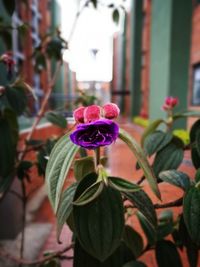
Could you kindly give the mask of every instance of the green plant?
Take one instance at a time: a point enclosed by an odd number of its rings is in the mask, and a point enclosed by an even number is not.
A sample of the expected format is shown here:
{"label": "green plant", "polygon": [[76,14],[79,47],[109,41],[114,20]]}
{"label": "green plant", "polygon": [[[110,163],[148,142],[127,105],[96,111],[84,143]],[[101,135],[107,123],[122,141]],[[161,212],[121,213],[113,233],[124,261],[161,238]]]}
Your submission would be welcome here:
{"label": "green plant", "polygon": [[[186,248],[190,266],[197,266],[198,262],[199,236],[199,223],[200,209],[199,200],[200,196],[199,185],[199,169],[200,159],[199,145],[200,119],[195,123],[190,131],[190,144],[184,144],[182,140],[173,134],[173,124],[175,120],[188,116],[199,116],[199,112],[185,112],[178,114],[174,114],[173,109],[176,104],[167,106],[167,120],[159,119],[149,125],[143,135],[142,143],[143,149],[124,129],[119,129],[119,138],[128,145],[138,161],[138,168],[143,169],[143,175],[137,183],[130,182],[120,177],[113,177],[107,173],[100,161],[100,147],[106,145],[106,140],[103,136],[113,136],[107,126],[106,113],[101,112],[106,118],[96,118],[89,123],[82,123],[74,133],[68,133],[58,141],[54,147],[47,165],[46,176],[49,198],[57,216],[58,232],[58,241],[63,225],[67,222],[73,231],[75,240],[74,255],[74,267],[80,267],[84,261],[87,266],[147,266],[137,259],[149,250],[154,250],[159,267],[168,266],[183,266],[178,250],[182,247]],[[158,200],[163,196],[157,184],[165,182],[182,189],[183,193],[182,197],[172,202],[160,204],[153,204],[151,199],[140,186],[146,178],[151,189]],[[192,161],[198,172],[194,181],[187,174],[177,170],[183,160],[183,154],[185,149],[191,149],[192,155]],[[133,213],[137,216],[148,242],[144,248],[143,238],[132,225],[127,226],[125,218],[133,216],[132,209],[138,211]],[[77,181],[68,188],[63,189],[64,182],[70,167],[74,163],[74,172]],[[183,205],[183,214],[181,210],[178,218],[174,219],[172,210],[163,211],[157,217],[156,210],[162,208],[178,207]],[[80,148],[77,144],[84,147],[93,147],[94,157],[82,157],[79,153]],[[164,131],[156,130],[162,122],[166,127]],[[154,156],[151,165],[146,157]],[[83,121],[87,112],[83,110]],[[168,236],[172,236],[172,241],[167,239]],[[78,153],[80,158],[74,158]],[[94,130],[90,133],[91,126]],[[87,146],[84,140],[88,140]],[[70,224],[73,217],[73,225]]]}

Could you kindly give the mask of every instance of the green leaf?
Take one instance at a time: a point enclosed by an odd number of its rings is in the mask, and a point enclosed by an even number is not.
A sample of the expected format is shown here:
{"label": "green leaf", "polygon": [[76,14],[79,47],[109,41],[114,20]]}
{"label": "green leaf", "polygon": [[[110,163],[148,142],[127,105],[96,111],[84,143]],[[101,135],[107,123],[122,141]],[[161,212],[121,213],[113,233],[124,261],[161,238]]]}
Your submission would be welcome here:
{"label": "green leaf", "polygon": [[4,44],[5,42],[6,47],[8,50],[12,49],[12,36],[10,32],[6,30],[1,30],[0,32],[0,36],[3,40]]}
{"label": "green leaf", "polygon": [[128,248],[130,249],[135,257],[136,258],[137,258],[141,255],[143,248],[143,240],[139,233],[133,229],[133,228],[128,225],[125,225],[123,237],[123,239]]}
{"label": "green leaf", "polygon": [[200,188],[194,186],[189,189],[185,195],[183,203],[183,211],[184,219],[187,229],[192,240],[198,245],[200,245]]}
{"label": "green leaf", "polygon": [[138,191],[142,188],[139,185],[135,184],[121,178],[115,177],[108,177],[108,182],[110,186],[121,192],[133,192]]}
{"label": "green leaf", "polygon": [[12,16],[15,10],[15,0],[2,0],[3,2],[3,4],[7,12],[10,16]]}
{"label": "green leaf", "polygon": [[181,259],[176,247],[171,241],[166,240],[162,240],[156,243],[156,258],[158,265],[158,267],[182,267]]}
{"label": "green leaf", "polygon": [[145,176],[152,190],[156,196],[160,199],[160,192],[157,184],[156,179],[152,170],[147,160],[143,151],[139,145],[132,136],[131,136],[125,131],[121,129],[120,128],[119,134],[119,138],[126,143],[131,150],[134,154],[137,159],[140,166],[143,169],[144,173]]}
{"label": "green leaf", "polygon": [[157,218],[153,203],[146,193],[142,190],[141,190],[137,192],[131,192],[133,193],[127,192],[123,193],[133,204],[145,217],[152,226],[152,227],[156,228],[157,226]]}
{"label": "green leaf", "polygon": [[112,15],[113,21],[118,25],[119,24],[120,14],[118,9],[114,9]]}
{"label": "green leaf", "polygon": [[200,120],[197,120],[193,125],[190,132],[190,138],[192,146],[191,152],[191,156],[193,164],[196,169],[200,168]]}
{"label": "green leaf", "polygon": [[125,267],[147,267],[143,262],[139,261],[133,261],[129,262],[122,266]]}
{"label": "green leaf", "polygon": [[180,119],[178,118],[191,117],[200,117],[200,112],[198,111],[184,111],[186,112],[178,113],[173,115],[173,120]]}
{"label": "green leaf", "polygon": [[196,148],[192,148],[191,151],[191,156],[192,162],[194,166],[196,169],[200,168],[200,157]]}
{"label": "green leaf", "polygon": [[6,87],[5,95],[6,95],[8,102],[10,106],[17,114],[18,115],[22,115],[23,111],[24,112],[27,105],[27,97],[25,91],[23,87]]}
{"label": "green leaf", "polygon": [[171,133],[166,133],[159,131],[155,131],[155,132],[147,136],[144,142],[144,149],[148,156],[150,156],[154,154],[154,153],[159,151],[163,148],[171,141],[173,137]]}
{"label": "green leaf", "polygon": [[142,146],[144,145],[144,141],[148,135],[149,135],[155,131],[161,123],[165,123],[166,122],[162,119],[158,119],[156,120],[155,120],[149,124],[147,128],[145,130],[142,135],[141,142]]}
{"label": "green leaf", "polygon": [[62,57],[62,48],[63,50],[62,40],[59,38],[57,37],[49,41],[46,48],[46,52],[49,58],[54,58],[56,60],[60,60]]}
{"label": "green leaf", "polygon": [[191,267],[198,267],[198,255],[199,255],[198,251],[198,247],[191,239],[186,226],[182,214],[179,221],[179,224],[178,233],[182,242],[186,248],[187,255],[190,266]]}
{"label": "green leaf", "polygon": [[171,210],[164,210],[159,216],[159,222],[157,230],[157,239],[158,241],[161,240],[173,232],[173,214]]}
{"label": "green leaf", "polygon": [[149,246],[150,245],[151,245],[155,244],[156,240],[156,231],[154,227],[152,227],[152,226],[141,212],[137,212],[137,216],[141,226],[147,238]]}
{"label": "green leaf", "polygon": [[123,264],[133,259],[133,255],[127,247],[121,242],[120,246],[116,249],[114,253],[103,262],[100,261],[88,254],[81,246],[77,239],[75,242],[74,253],[74,263],[73,267],[112,267],[122,267]]}
{"label": "green leaf", "polygon": [[60,138],[59,140],[54,147],[50,155],[50,157],[47,164],[46,173],[46,178],[47,190],[48,194],[51,204],[54,209],[55,213],[57,210],[59,201],[64,183],[72,163],[75,156],[79,149],[79,147],[72,143],[69,137],[69,133]]}
{"label": "green leaf", "polygon": [[[121,196],[119,192],[108,186],[104,186],[103,190],[99,196],[93,201],[83,206],[74,206],[73,208],[74,222],[76,235],[80,243],[84,250],[94,257],[103,262],[115,251],[120,244],[123,232],[124,226],[124,219],[123,204]],[[81,186],[76,190],[74,201],[95,181],[94,177],[90,174],[80,182]]]}
{"label": "green leaf", "polygon": [[200,169],[197,169],[195,176],[195,181],[196,183],[200,182]]}
{"label": "green leaf", "polygon": [[176,137],[174,137],[172,141],[170,143],[157,153],[153,164],[153,169],[155,173],[156,176],[158,176],[161,171],[163,171],[173,169],[177,169],[182,162],[184,154],[182,141]]}
{"label": "green leaf", "polygon": [[87,157],[85,157],[75,160],[74,165],[74,175],[77,181],[79,181],[85,176],[90,173],[95,172],[94,160],[93,157],[89,156]]}
{"label": "green leaf", "polygon": [[45,116],[47,120],[53,124],[54,124],[60,127],[60,128],[64,128],[62,129],[66,128],[67,124],[67,122],[65,118],[66,117],[64,117],[61,115],[53,111],[48,111],[50,112],[45,113]]}
{"label": "green leaf", "polygon": [[12,137],[12,142],[15,147],[16,147],[17,143],[18,143],[19,133],[19,129],[16,113],[12,111],[14,110],[12,110],[7,108],[3,111],[3,117],[7,122],[10,128],[10,130]]}
{"label": "green leaf", "polygon": [[60,201],[57,212],[56,217],[57,215],[57,241],[59,241],[60,235],[63,227],[70,215],[71,214],[73,205],[72,204],[76,188],[77,188],[77,183],[75,183],[63,191],[61,196]]}
{"label": "green leaf", "polygon": [[97,182],[96,182],[86,189],[73,203],[75,205],[82,206],[87,204],[95,200],[101,193],[104,187],[104,183],[103,183],[99,181]]}
{"label": "green leaf", "polygon": [[178,187],[183,189],[185,191],[189,189],[191,185],[190,180],[190,179],[187,174],[184,173],[180,171],[174,170],[167,170],[169,171],[164,171],[159,174],[159,177],[161,180]]}
{"label": "green leaf", "polygon": [[190,131],[190,137],[191,143],[197,142],[196,141],[196,136],[200,131],[200,120],[197,120],[192,126],[191,130]]}
{"label": "green leaf", "polygon": [[12,117],[8,117],[9,113],[4,113],[4,117],[0,117],[0,176],[6,177],[9,176],[12,171],[14,167],[16,148],[16,140],[15,131],[11,128],[16,126],[15,125],[16,121],[14,120],[12,126]]}

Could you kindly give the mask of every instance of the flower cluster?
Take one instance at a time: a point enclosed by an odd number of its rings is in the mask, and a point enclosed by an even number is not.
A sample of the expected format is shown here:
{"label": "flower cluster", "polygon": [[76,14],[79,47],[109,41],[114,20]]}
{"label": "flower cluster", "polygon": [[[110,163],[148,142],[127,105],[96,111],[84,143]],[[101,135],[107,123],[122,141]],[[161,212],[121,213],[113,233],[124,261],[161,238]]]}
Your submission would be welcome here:
{"label": "flower cluster", "polygon": [[101,107],[97,105],[93,105],[86,107],[82,107],[84,106],[77,108],[74,112],[74,118],[77,123],[89,123],[101,119],[99,118],[113,119],[117,118],[119,114],[120,111],[117,105],[113,103],[109,103]]}
{"label": "flower cluster", "polygon": [[165,101],[162,107],[163,110],[168,111],[173,109],[178,103],[179,102],[177,97],[167,96],[169,97],[166,97]]}
{"label": "flower cluster", "polygon": [[109,145],[114,142],[117,138],[119,133],[119,129],[118,125],[111,120],[118,117],[120,111],[117,105],[113,103],[109,103],[101,107],[96,105],[92,105],[87,107],[80,107],[74,111],[74,119],[78,124],[77,128],[70,136],[71,141],[77,145],[89,149],[95,149],[101,146]]}

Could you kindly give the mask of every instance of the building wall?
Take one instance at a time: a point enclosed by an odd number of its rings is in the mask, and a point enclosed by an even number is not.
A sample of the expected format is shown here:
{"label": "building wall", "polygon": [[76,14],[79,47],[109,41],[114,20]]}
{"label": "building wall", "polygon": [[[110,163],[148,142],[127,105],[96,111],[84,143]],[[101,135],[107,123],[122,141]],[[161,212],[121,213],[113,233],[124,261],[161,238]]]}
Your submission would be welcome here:
{"label": "building wall", "polygon": [[[150,58],[151,54],[152,22],[152,6],[155,1],[151,0],[143,0],[143,16],[142,39],[142,44],[141,51],[142,49],[141,82],[141,86],[140,90],[141,94],[140,107],[140,115],[144,117],[149,117],[150,105],[149,107],[150,99],[150,76],[151,64],[154,63]],[[187,63],[187,59],[182,60],[182,50],[177,53],[177,43],[176,36],[178,38],[189,38],[190,31],[189,28],[191,25],[187,24],[188,30],[187,37],[181,31],[180,27],[184,12],[176,7],[176,2],[172,0],[173,6],[172,5],[173,11],[177,13],[179,17],[178,20],[172,12],[171,23],[169,35],[172,35],[169,45],[170,53],[171,58],[168,65],[171,66],[173,62],[180,68],[180,73],[176,74],[177,78],[174,77],[174,73],[175,69],[169,69],[169,73],[166,77],[171,77],[169,81],[162,81],[172,89],[168,90],[164,90],[170,94],[176,96],[177,94],[181,95],[180,89],[175,89],[177,88],[181,87],[181,73],[185,73],[182,75],[187,75],[185,71],[182,71],[179,63],[183,60],[183,65]],[[191,50],[190,65],[188,66],[189,80],[184,76],[184,86],[183,90],[187,90],[186,95],[187,103],[183,105],[191,109],[200,109],[200,105],[193,106],[192,101],[192,96],[194,72],[193,70],[194,66],[200,64],[200,6],[197,1],[191,1],[193,4],[192,22],[191,45]],[[128,14],[126,49],[126,88],[130,91],[130,83],[131,75],[129,66],[131,61],[130,46],[129,41],[131,37],[130,26],[130,14]],[[117,74],[116,70],[119,56],[117,49],[119,42],[115,36],[114,47],[114,64],[115,70],[113,80],[114,87],[116,88],[116,84]],[[160,37],[165,30],[164,23],[162,31],[157,33]],[[132,104],[130,101],[130,96],[125,105],[127,107]],[[163,89],[159,88],[157,96],[152,96],[156,99]],[[162,54],[157,59],[160,61],[166,55]],[[155,52],[159,53],[159,42]],[[159,104],[161,107],[161,97],[164,101],[164,96],[160,97]],[[130,116],[129,107],[126,111],[126,114]],[[181,32],[179,37],[175,32],[175,31]],[[187,3],[180,2],[181,7]],[[185,46],[186,51],[190,46]],[[189,12],[187,18],[189,22]],[[181,99],[182,104],[185,100]],[[160,14],[156,14],[157,18]],[[188,43],[191,40],[187,39]],[[189,1],[187,1],[188,5],[189,7]],[[185,108],[179,106],[179,108]]]}

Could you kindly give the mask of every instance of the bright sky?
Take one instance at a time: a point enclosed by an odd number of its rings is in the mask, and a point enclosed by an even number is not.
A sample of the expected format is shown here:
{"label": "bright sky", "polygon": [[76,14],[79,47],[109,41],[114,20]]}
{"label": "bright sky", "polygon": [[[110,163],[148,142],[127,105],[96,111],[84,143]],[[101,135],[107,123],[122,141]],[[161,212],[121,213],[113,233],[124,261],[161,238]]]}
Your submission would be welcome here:
{"label": "bright sky", "polygon": [[[110,9],[106,8],[97,9],[91,8],[85,8],[80,17],[77,24],[72,40],[70,44],[70,53],[65,54],[65,59],[67,59],[70,65],[70,68],[77,73],[77,79],[80,81],[110,81],[112,78],[112,50],[113,42],[112,37],[115,30],[116,32],[116,26],[112,22],[112,18]],[[58,0],[61,6],[62,14],[62,23],[61,27],[63,35],[67,40],[72,27],[72,26],[76,12],[76,4],[77,0]],[[94,49],[98,51],[95,57],[92,51]]]}

